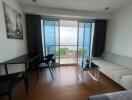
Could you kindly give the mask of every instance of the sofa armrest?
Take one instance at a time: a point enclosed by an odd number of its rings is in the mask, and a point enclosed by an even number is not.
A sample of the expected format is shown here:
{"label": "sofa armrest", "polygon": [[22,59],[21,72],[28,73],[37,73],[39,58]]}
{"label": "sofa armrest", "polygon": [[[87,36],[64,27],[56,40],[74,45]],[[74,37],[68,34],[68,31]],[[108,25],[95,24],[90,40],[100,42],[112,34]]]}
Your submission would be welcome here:
{"label": "sofa armrest", "polygon": [[121,79],[121,85],[127,89],[128,90],[132,90],[132,75],[124,75],[126,76],[122,76]]}
{"label": "sofa armrest", "polygon": [[103,95],[99,95],[91,96],[87,99],[89,100],[108,100],[110,99],[106,96],[102,94]]}
{"label": "sofa armrest", "polygon": [[98,95],[92,96],[89,97],[88,100],[132,100],[132,90],[128,90],[130,91],[123,91],[110,93]]}

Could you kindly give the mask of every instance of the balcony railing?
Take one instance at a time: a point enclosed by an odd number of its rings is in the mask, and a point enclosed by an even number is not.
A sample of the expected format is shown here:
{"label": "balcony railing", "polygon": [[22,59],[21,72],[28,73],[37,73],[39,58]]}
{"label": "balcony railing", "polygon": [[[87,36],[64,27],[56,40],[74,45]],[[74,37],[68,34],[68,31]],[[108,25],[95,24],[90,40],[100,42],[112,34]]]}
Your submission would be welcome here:
{"label": "balcony railing", "polygon": [[80,60],[84,60],[83,59],[88,57],[89,55],[89,45],[85,46],[87,45],[47,45],[45,49],[46,49],[46,54],[51,54],[51,53],[55,54],[55,59],[56,57],[57,62],[64,63],[62,64],[67,63],[77,63],[79,61],[80,63]]}

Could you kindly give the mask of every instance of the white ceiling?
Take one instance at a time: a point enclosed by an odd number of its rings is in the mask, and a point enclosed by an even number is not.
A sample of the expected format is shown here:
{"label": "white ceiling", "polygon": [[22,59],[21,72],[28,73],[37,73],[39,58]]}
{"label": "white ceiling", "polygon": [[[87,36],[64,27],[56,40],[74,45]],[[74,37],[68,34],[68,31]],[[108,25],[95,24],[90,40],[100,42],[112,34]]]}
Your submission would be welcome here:
{"label": "white ceiling", "polygon": [[[112,12],[116,10],[121,8],[122,7],[126,6],[130,3],[132,3],[132,0],[36,0],[39,2],[35,3],[31,1],[33,0],[16,0],[22,5],[29,6],[44,7],[52,8],[61,9],[75,10],[82,11],[100,12],[107,12],[107,13]],[[106,7],[110,7],[111,8],[107,11],[105,9]]]}

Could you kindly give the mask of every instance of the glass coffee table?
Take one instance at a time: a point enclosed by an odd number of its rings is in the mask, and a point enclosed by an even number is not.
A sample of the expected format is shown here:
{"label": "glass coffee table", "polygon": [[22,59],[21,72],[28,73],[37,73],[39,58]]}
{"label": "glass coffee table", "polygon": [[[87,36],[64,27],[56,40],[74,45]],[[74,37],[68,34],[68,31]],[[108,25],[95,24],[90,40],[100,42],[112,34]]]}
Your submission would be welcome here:
{"label": "glass coffee table", "polygon": [[[84,74],[85,73],[88,73],[88,77],[89,75],[94,81],[98,81],[99,79],[99,77],[100,71],[98,66],[91,62],[89,63],[91,64],[86,64],[86,65],[82,67],[83,66],[79,66],[78,73],[78,77],[81,82],[85,81],[84,78],[85,77]],[[86,75],[87,74],[85,74],[85,75]]]}
{"label": "glass coffee table", "polygon": [[89,68],[87,68],[88,73],[91,78],[96,81],[100,80],[99,79],[99,77],[100,71],[98,66],[91,62],[91,64]]}

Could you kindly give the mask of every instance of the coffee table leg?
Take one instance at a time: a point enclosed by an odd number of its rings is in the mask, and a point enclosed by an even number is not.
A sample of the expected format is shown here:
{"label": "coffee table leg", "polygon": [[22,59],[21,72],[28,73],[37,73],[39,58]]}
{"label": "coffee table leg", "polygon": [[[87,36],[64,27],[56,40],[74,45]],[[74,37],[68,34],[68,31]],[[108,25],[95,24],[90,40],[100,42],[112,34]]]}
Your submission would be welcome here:
{"label": "coffee table leg", "polygon": [[97,80],[99,80],[99,76],[100,72],[98,67],[96,70],[96,76]]}
{"label": "coffee table leg", "polygon": [[95,70],[94,68],[94,76],[96,79],[97,82],[99,78],[99,71],[97,67]]}

